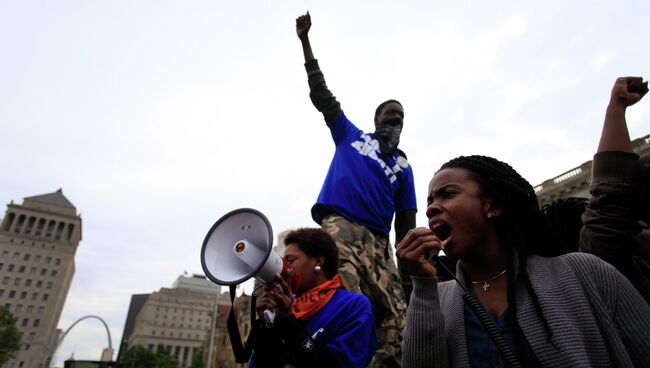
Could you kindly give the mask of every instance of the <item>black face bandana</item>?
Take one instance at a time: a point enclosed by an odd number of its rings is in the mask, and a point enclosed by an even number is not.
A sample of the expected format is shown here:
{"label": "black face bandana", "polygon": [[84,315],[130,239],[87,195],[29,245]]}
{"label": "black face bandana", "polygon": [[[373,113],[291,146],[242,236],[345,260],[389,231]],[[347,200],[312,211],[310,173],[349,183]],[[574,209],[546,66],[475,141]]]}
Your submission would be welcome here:
{"label": "black face bandana", "polygon": [[392,124],[392,122],[382,122],[377,125],[375,133],[374,133],[379,143],[381,154],[392,154],[398,146],[400,140],[400,136],[402,128],[402,124]]}

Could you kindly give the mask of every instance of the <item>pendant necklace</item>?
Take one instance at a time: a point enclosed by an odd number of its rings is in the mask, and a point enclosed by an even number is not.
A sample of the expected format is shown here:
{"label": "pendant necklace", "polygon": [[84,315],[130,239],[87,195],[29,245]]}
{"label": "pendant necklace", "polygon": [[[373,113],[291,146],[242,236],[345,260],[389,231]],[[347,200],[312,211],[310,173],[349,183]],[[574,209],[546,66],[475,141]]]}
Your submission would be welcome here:
{"label": "pendant necklace", "polygon": [[481,287],[485,293],[486,293],[491,285],[489,282],[494,280],[505,274],[507,270],[507,268],[502,271],[493,277],[483,281],[471,281],[472,284],[478,284],[482,283],[483,284]]}

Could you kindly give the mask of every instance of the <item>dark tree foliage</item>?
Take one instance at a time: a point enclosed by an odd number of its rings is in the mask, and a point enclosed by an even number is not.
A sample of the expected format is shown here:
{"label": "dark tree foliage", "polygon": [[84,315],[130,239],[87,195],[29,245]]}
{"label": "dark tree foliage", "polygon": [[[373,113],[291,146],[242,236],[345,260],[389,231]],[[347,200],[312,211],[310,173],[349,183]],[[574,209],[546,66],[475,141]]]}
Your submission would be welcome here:
{"label": "dark tree foliage", "polygon": [[3,306],[0,306],[0,367],[14,358],[20,348],[20,341],[23,334],[17,329],[16,324],[17,319],[8,309]]}

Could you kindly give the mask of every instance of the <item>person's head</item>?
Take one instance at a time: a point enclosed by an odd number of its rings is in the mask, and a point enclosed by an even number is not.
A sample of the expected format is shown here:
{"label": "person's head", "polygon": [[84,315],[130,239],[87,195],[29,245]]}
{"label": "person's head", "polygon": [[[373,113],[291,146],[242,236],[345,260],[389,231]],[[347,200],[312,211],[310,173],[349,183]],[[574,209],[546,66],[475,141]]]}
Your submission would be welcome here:
{"label": "person's head", "polygon": [[546,218],[561,242],[563,243],[565,252],[577,252],[579,248],[580,233],[583,225],[582,219],[582,215],[585,211],[588,203],[588,199],[583,197],[564,197],[553,200],[549,203],[542,206],[541,209]]}
{"label": "person's head", "polygon": [[427,212],[430,228],[447,242],[447,248],[451,244],[451,256],[458,256],[461,260],[478,247],[485,245],[498,244],[495,248],[506,256],[507,298],[510,321],[520,351],[525,351],[523,334],[517,320],[517,307],[516,288],[517,282],[521,281],[531,297],[538,316],[542,321],[550,342],[553,335],[542,311],[539,301],[528,276],[526,259],[528,254],[536,254],[545,256],[558,254],[558,241],[539,208],[534,188],[508,164],[490,157],[475,155],[457,157],[444,164],[431,181]]}
{"label": "person's head", "polygon": [[533,187],[508,164],[487,156],[474,155],[457,157],[442,165],[441,169],[436,173],[430,183],[427,213],[430,227],[439,237],[444,238],[445,252],[450,251],[450,255],[462,258],[468,252],[477,252],[473,247],[497,241],[499,246],[510,253],[516,248],[520,254],[557,255],[557,243],[552,230],[541,213]]}
{"label": "person's head", "polygon": [[398,101],[393,99],[389,99],[379,104],[375,111],[374,121],[376,127],[379,123],[383,123],[385,122],[394,125],[396,124],[403,125],[404,114],[404,110],[402,104]]}
{"label": "person's head", "polygon": [[387,154],[392,153],[397,147],[399,143],[401,132],[403,127],[404,111],[402,104],[396,100],[391,99],[383,102],[378,106],[375,112],[374,122],[375,124],[375,134],[379,139],[380,148],[382,153]]}
{"label": "person's head", "polygon": [[300,284],[297,289],[299,294],[306,291],[334,277],[338,271],[338,249],[334,240],[328,233],[321,229],[317,228],[303,228],[292,231],[286,235],[284,242],[286,246],[284,257],[300,275]]}

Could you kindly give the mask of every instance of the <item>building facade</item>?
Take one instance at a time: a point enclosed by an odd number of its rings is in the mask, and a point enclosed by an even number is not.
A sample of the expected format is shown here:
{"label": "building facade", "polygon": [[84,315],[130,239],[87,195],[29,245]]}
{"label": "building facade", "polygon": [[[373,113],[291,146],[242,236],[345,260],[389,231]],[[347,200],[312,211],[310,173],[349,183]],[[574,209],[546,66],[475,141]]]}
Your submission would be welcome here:
{"label": "building facade", "polygon": [[74,205],[59,190],[53,193],[24,198],[23,204],[10,203],[0,224],[0,303],[9,309],[17,318],[17,327],[22,333],[21,347],[15,359],[8,363],[4,367],[48,367],[58,336],[56,329],[75,270],[74,256],[82,236],[82,221]]}
{"label": "building facade", "polygon": [[[536,194],[537,194],[540,206],[547,204],[558,198],[569,197],[580,197],[589,198],[590,196],[588,189],[591,179],[592,160],[589,160],[580,165],[553,178],[547,180],[535,187]],[[635,152],[641,155],[650,153],[650,133],[631,142]]]}
{"label": "building facade", "polygon": [[[181,276],[174,282],[173,288],[162,288],[157,293],[133,295],[128,313],[118,359],[122,362],[127,349],[139,345],[153,352],[165,349],[173,356],[182,368],[189,367],[195,352],[202,347],[206,361],[209,353],[215,367],[235,367],[225,325],[230,308],[230,298],[228,293],[220,293],[220,287],[201,275]],[[237,313],[244,316],[240,329],[244,337],[250,329],[250,318],[244,318],[250,312],[246,309],[245,313]],[[247,300],[251,298],[245,296],[237,299]]]}

